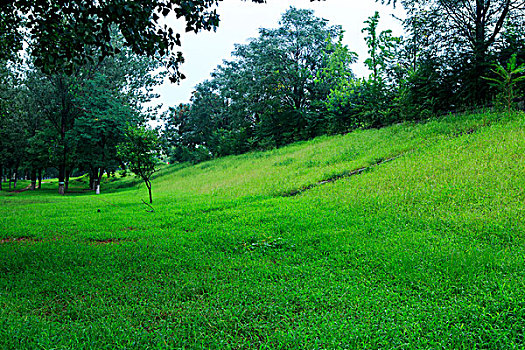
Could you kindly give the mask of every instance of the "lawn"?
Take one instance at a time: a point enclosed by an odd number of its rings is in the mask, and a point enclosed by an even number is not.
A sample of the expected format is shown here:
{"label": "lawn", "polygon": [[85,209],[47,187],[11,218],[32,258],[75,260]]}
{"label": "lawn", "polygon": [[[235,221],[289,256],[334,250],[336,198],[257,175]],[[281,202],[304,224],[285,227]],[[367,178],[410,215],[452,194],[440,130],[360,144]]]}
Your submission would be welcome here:
{"label": "lawn", "polygon": [[324,137],[278,149],[222,158],[192,166],[188,164],[163,167],[153,181],[154,213],[140,201],[147,198],[147,189],[130,176],[104,182],[101,196],[85,190],[85,179],[72,181],[69,195],[58,196],[55,182],[45,183],[42,190],[16,193],[5,190],[0,193],[0,349],[355,349],[398,348],[515,349],[525,347],[525,115],[505,116],[487,113],[445,117],[420,124],[406,123],[377,130],[362,130],[344,135]]}

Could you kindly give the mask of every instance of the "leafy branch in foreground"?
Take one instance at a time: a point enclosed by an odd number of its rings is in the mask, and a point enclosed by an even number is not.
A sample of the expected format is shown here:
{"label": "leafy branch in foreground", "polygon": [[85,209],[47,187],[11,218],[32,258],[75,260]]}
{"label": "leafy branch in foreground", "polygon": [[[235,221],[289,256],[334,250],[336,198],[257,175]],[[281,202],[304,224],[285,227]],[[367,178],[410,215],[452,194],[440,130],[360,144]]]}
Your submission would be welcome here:
{"label": "leafy branch in foreground", "polygon": [[[76,65],[82,65],[93,60],[90,52],[94,46],[100,51],[100,59],[117,54],[121,50],[112,44],[110,36],[112,30],[116,28],[125,38],[125,46],[129,48],[136,54],[153,57],[162,56],[172,81],[178,81],[185,78],[178,68],[184,62],[183,53],[176,48],[181,46],[181,34],[176,32],[173,28],[164,23],[167,16],[171,16],[184,23],[186,32],[194,32],[215,30],[219,24],[219,15],[216,9],[220,0],[112,0],[98,1],[76,0],[12,0],[0,5],[0,59],[11,58],[21,48],[24,40],[29,41],[29,52],[35,60],[35,65],[48,73],[66,72],[71,74]],[[263,3],[267,0],[250,0],[255,3]]]}

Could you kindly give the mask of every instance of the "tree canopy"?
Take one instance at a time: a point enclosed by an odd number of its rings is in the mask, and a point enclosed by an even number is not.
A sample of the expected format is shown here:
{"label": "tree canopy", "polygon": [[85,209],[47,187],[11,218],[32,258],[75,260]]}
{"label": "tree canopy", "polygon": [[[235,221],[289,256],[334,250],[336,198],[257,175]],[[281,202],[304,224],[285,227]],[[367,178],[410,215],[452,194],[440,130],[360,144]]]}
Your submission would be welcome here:
{"label": "tree canopy", "polygon": [[[525,13],[523,1],[455,1],[435,0],[415,1],[398,1],[408,12],[404,21],[405,37],[395,37],[391,30],[379,30],[380,17],[377,12],[367,19],[362,30],[369,55],[363,59],[371,74],[367,77],[356,78],[349,67],[357,58],[342,42],[342,28],[329,25],[308,10],[291,8],[283,14],[278,29],[260,29],[259,36],[244,45],[237,45],[231,61],[225,62],[215,70],[210,80],[203,82],[196,87],[190,102],[171,109],[165,120],[164,136],[168,153],[174,161],[200,161],[215,157],[254,149],[274,147],[328,133],[348,132],[356,128],[380,127],[405,120],[422,120],[433,115],[483,106],[498,106],[504,88],[506,109],[510,110],[525,90],[522,79],[523,71],[516,68],[525,62],[523,22]],[[502,78],[506,73],[513,76],[512,91],[493,82]],[[506,62],[514,59],[511,69]]]}
{"label": "tree canopy", "polygon": [[[177,130],[178,137],[166,136],[179,141],[173,152],[183,159],[192,158],[191,154],[200,159],[245,151],[254,147],[273,147],[321,134],[325,126],[320,119],[324,107],[322,102],[330,92],[330,86],[318,77],[328,64],[330,55],[334,50],[336,41],[342,33],[340,26],[330,26],[326,21],[315,16],[312,10],[298,9],[292,7],[283,14],[278,29],[261,29],[258,37],[243,45],[237,45],[233,53],[234,59],[219,66],[212,75],[212,79],[197,86],[191,100],[191,108],[186,110],[183,106],[172,110],[166,121],[168,130]],[[352,62],[344,62],[345,67]]]}
{"label": "tree canopy", "polygon": [[[181,46],[181,36],[163,22],[163,18],[171,14],[184,21],[186,31],[214,30],[218,25],[220,17],[214,6],[219,4],[219,0],[107,0],[99,1],[77,0],[8,0],[0,4],[0,26],[2,30],[0,42],[0,60],[12,57],[22,46],[23,37],[20,33],[27,32],[31,55],[35,58],[35,65],[47,72],[56,72],[57,69],[71,72],[76,65],[118,53],[119,48],[114,46],[111,37],[111,32],[116,29],[125,38],[125,46],[129,47],[135,54],[164,57],[164,62],[174,82],[185,77],[179,70],[180,64],[184,62],[182,52],[176,48]],[[93,47],[98,51],[98,57],[93,57]],[[266,0],[250,0],[255,3],[264,3]]]}

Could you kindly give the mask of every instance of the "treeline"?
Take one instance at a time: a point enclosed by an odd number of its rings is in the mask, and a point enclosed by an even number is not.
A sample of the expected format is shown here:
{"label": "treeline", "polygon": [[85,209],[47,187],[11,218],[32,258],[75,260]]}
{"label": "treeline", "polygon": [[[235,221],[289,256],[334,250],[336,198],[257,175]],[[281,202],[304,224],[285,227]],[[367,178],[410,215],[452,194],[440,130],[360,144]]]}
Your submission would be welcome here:
{"label": "treeline", "polygon": [[34,67],[32,56],[23,61],[19,56],[3,60],[0,73],[0,156],[0,179],[15,179],[29,175],[32,189],[39,187],[39,183],[47,168],[51,170],[51,174],[57,176],[59,181],[59,193],[64,194],[67,190],[72,172],[89,174],[90,188],[98,191],[103,174],[115,173],[117,169],[126,169],[127,160],[118,149],[128,142],[135,129],[145,128],[147,122],[156,115],[156,110],[142,107],[153,98],[152,88],[163,81],[163,75],[151,73],[160,66],[158,60],[134,54],[123,43],[123,39],[115,32],[112,44],[116,54],[103,56],[99,49],[92,48],[90,61],[73,65],[61,71],[60,66],[52,72]]}
{"label": "treeline", "polygon": [[215,70],[210,79],[196,86],[189,103],[171,108],[165,116],[162,131],[166,151],[172,160],[197,162],[222,156],[275,147],[325,134],[345,133],[358,128],[376,128],[403,121],[422,120],[442,113],[490,106],[507,110],[514,108],[525,93],[523,80],[525,56],[524,3],[520,1],[501,1],[495,2],[403,1],[408,16],[404,21],[405,37],[395,37],[390,30],[379,31],[379,14],[372,15],[364,24],[363,32],[369,55],[365,62],[371,72],[367,78],[356,78],[349,67],[358,58],[342,41],[344,34],[340,26],[332,26],[309,10],[290,8],[282,17],[277,29],[261,29],[258,37],[243,45],[237,45],[231,61],[226,61]]}
{"label": "treeline", "polygon": [[[185,77],[178,69],[184,60],[181,50],[181,35],[165,23],[166,16],[174,16],[189,31],[213,30],[218,26],[219,17],[215,9],[218,1],[154,0],[113,0],[101,1],[79,0],[13,0],[0,2],[0,190],[3,178],[16,179],[22,174],[31,173],[32,188],[36,187],[36,177],[46,168],[58,172],[59,192],[64,194],[68,186],[68,180],[74,169],[89,173],[91,187],[96,188],[102,175],[126,166],[143,180],[150,191],[150,201],[152,203],[150,178],[159,155],[158,138],[155,130],[147,127],[147,123],[157,112],[141,107],[151,98],[152,87],[161,81],[164,74],[153,74],[161,64],[174,83]],[[251,0],[260,4],[264,0]]]}

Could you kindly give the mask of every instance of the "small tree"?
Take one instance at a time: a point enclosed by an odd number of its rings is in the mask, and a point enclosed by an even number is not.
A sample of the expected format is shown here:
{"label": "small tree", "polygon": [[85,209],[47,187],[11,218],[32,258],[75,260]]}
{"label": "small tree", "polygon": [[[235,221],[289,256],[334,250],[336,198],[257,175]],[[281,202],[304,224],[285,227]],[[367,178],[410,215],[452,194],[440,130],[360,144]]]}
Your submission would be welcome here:
{"label": "small tree", "polygon": [[118,154],[121,160],[126,164],[129,169],[143,180],[149,192],[150,205],[152,202],[151,177],[156,171],[157,158],[160,151],[160,144],[158,135],[156,131],[142,126],[129,126],[125,136],[125,141],[118,145]]}
{"label": "small tree", "polygon": [[517,55],[513,54],[507,64],[506,68],[499,63],[494,64],[491,72],[495,74],[495,78],[487,77],[482,77],[490,82],[489,84],[499,90],[499,94],[496,97],[496,103],[498,107],[506,109],[509,114],[513,107],[513,103],[516,96],[514,88],[520,82],[525,81],[525,75],[520,75],[525,73],[525,64],[518,66],[517,63]]}

